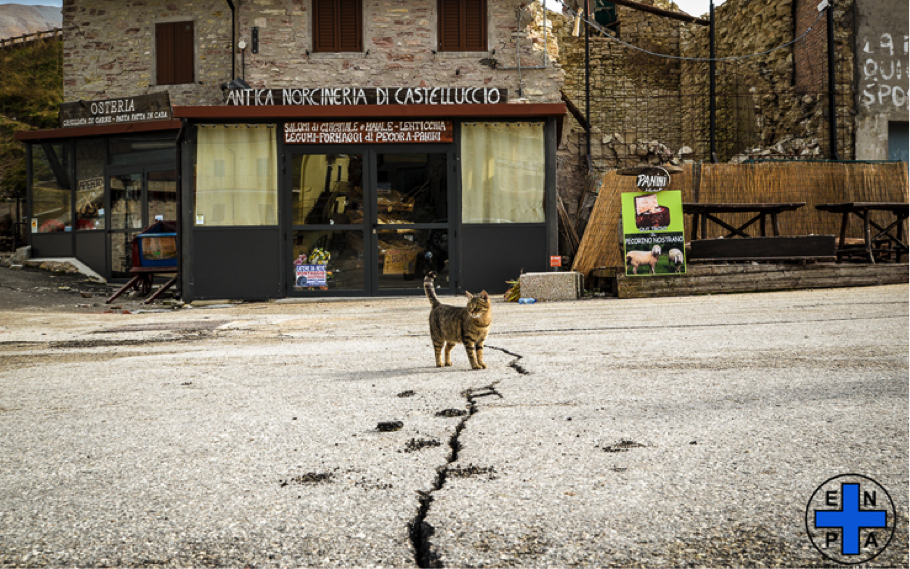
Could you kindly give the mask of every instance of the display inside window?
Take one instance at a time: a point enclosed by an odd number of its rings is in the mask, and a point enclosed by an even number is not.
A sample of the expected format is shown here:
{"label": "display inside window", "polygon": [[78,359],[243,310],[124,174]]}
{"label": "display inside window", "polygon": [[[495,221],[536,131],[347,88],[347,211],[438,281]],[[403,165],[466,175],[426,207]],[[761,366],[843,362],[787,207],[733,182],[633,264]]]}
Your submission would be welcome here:
{"label": "display inside window", "polygon": [[57,144],[34,144],[32,148],[32,184],[31,188],[32,204],[32,232],[37,233],[59,233],[72,231],[72,195],[71,178],[72,158],[69,146]]}
{"label": "display inside window", "polygon": [[365,290],[363,234],[363,230],[350,230],[330,231],[294,231],[293,244],[293,291],[342,290]]}
{"label": "display inside window", "polygon": [[309,154],[294,156],[292,160],[292,208],[294,225],[361,224],[363,217],[363,156],[356,154]]}
{"label": "display inside window", "polygon": [[437,229],[382,229],[377,232],[378,242],[378,271],[380,288],[422,288],[425,275],[434,270],[438,275],[434,284],[445,288],[449,287],[449,251],[448,230],[445,226]]}
{"label": "display inside window", "polygon": [[462,223],[490,224],[497,223],[543,223],[545,219],[545,156],[543,123],[463,123],[461,144],[462,184]]}
{"label": "display inside window", "polygon": [[104,140],[80,140],[76,142],[75,148],[76,170],[76,231],[106,229],[104,182]]}
{"label": "display inside window", "polygon": [[443,152],[432,154],[378,154],[377,159],[377,212],[380,224],[409,224],[445,222],[448,218],[447,201],[447,178],[446,174],[447,156]]}
{"label": "display inside window", "polygon": [[250,226],[277,225],[278,181],[278,165],[275,125],[242,124],[238,125],[199,125],[196,149],[195,188],[195,226]]}
{"label": "display inside window", "polygon": [[134,229],[142,229],[142,173],[137,173],[126,174],[110,176],[109,180],[111,200],[111,229],[115,230]]}

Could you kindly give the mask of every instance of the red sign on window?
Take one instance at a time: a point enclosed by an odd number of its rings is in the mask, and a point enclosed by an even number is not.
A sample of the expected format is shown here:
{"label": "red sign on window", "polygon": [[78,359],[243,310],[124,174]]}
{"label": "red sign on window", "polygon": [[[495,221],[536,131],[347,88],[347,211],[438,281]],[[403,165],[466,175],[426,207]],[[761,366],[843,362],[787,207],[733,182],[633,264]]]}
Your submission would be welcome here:
{"label": "red sign on window", "polygon": [[561,267],[562,263],[562,260],[560,256],[550,256],[550,266],[553,267]]}

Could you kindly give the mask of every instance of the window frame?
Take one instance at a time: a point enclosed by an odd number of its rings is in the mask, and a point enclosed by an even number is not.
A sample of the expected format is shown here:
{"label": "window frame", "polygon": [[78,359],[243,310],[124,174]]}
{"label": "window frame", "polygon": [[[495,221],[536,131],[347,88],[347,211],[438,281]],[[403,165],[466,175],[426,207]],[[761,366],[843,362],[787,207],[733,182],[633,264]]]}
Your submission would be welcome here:
{"label": "window frame", "polygon": [[[475,0],[481,3],[481,12],[478,22],[480,26],[479,35],[481,39],[481,45],[468,45],[468,24],[467,17],[469,0],[437,0],[437,48],[439,52],[486,52],[489,48],[488,0]],[[453,46],[446,44],[444,30],[446,22],[455,17],[458,17],[459,37],[457,45]],[[448,15],[444,5],[449,2],[458,2],[457,16]]]}
{"label": "window frame", "polygon": [[[311,4],[312,24],[312,53],[357,53],[364,52],[363,0],[312,0]],[[355,6],[353,19],[354,33],[356,40],[356,44],[352,46],[343,44],[342,39],[345,30],[342,29],[342,24],[346,23],[342,21],[343,5],[344,1],[354,2]],[[320,22],[320,12],[328,3],[332,4],[332,15],[333,25],[332,29],[333,45],[328,47],[320,42],[320,34],[322,30]]]}
{"label": "window frame", "polygon": [[[191,20],[186,21],[160,22],[155,22],[155,75],[156,85],[173,85],[194,84],[196,80],[195,65],[195,22]],[[178,39],[178,26],[189,26],[189,42],[185,45],[179,44],[186,39]],[[189,66],[177,64],[185,55],[185,49],[189,49]],[[163,37],[167,34],[171,34],[169,38]]]}

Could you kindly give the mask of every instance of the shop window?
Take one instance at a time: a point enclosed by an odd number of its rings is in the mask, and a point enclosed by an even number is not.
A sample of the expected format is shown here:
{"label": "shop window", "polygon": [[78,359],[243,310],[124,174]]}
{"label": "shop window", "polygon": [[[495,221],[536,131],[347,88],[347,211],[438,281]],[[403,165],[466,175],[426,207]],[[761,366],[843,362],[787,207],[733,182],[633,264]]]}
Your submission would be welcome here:
{"label": "shop window", "polygon": [[315,52],[358,52],[363,51],[362,30],[362,0],[313,0],[313,47]]}
{"label": "shop window", "polygon": [[487,0],[438,0],[438,34],[440,51],[487,51]]}
{"label": "shop window", "polygon": [[160,134],[141,134],[110,138],[108,144],[108,165],[132,165],[144,163],[176,163],[176,147],[175,142],[177,130],[172,133]]}
{"label": "shop window", "polygon": [[[195,226],[252,226],[277,224],[277,202],[278,192],[277,149],[275,125],[199,125],[196,149],[195,202]],[[259,164],[267,164],[264,169]]]}
{"label": "shop window", "polygon": [[106,229],[105,217],[104,168],[104,141],[99,139],[93,140],[77,140],[75,148],[76,168],[76,231],[87,230],[101,230]]}
{"label": "shop window", "polygon": [[194,83],[194,41],[193,22],[169,22],[156,24],[156,57],[157,85],[166,85]]}
{"label": "shop window", "polygon": [[462,219],[464,223],[542,223],[546,220],[544,214],[545,184],[545,156],[543,123],[463,123],[461,149],[462,179]]}
{"label": "shop window", "polygon": [[70,175],[72,164],[70,146],[58,144],[37,144],[32,146],[32,182],[31,191],[32,201],[31,205],[33,232],[42,233],[72,232],[72,191]]}

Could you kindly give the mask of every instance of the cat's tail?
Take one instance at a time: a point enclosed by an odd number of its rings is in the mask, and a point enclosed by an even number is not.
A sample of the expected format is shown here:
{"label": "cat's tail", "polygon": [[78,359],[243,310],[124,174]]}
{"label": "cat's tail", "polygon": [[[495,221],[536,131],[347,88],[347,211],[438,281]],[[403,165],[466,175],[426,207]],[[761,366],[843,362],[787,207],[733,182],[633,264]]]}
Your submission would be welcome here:
{"label": "cat's tail", "polygon": [[424,289],[427,297],[434,308],[441,304],[436,295],[434,288],[434,280],[438,274],[434,271],[430,271],[427,275],[424,280]]}

